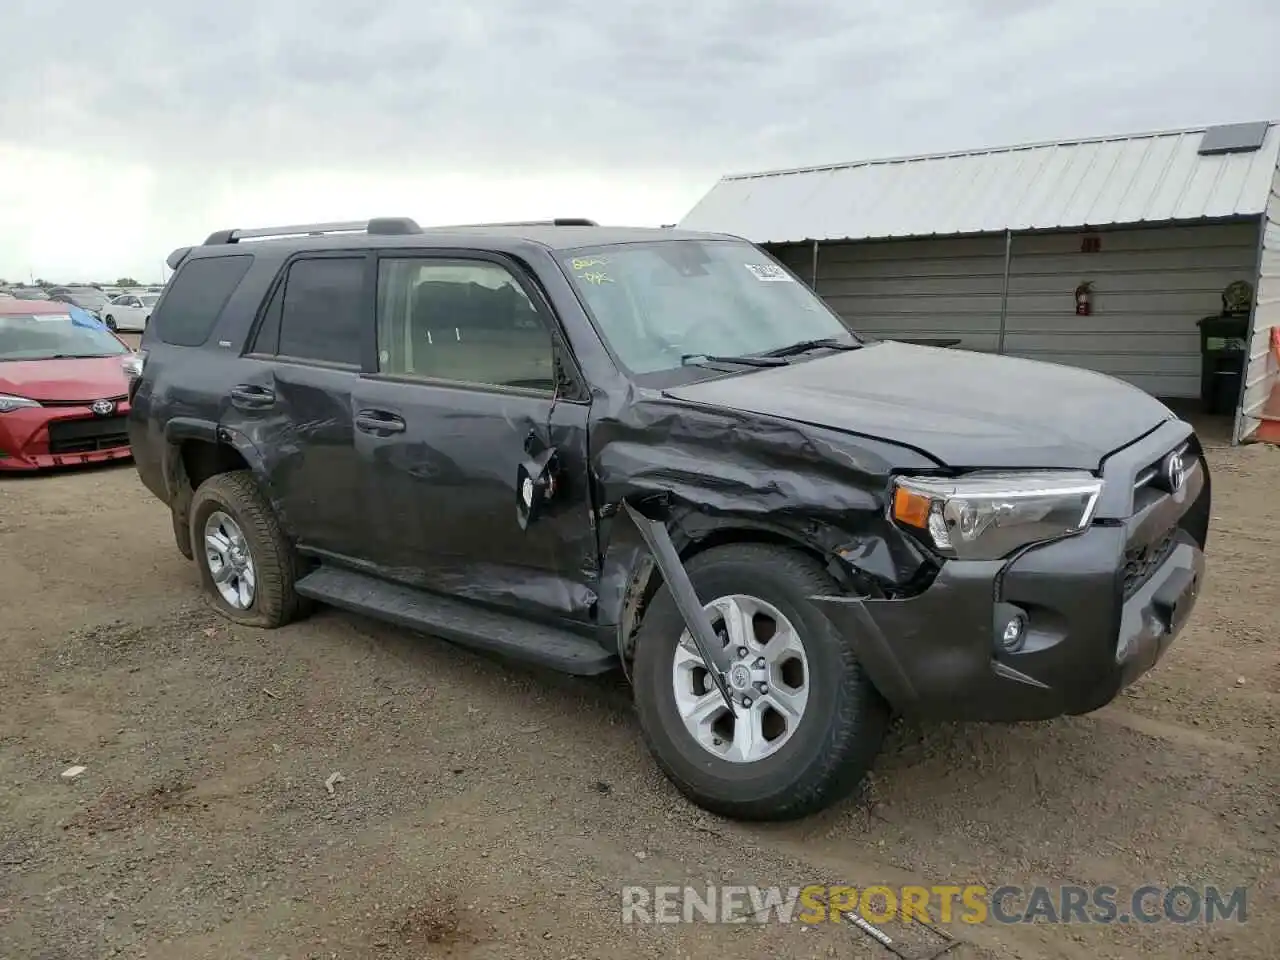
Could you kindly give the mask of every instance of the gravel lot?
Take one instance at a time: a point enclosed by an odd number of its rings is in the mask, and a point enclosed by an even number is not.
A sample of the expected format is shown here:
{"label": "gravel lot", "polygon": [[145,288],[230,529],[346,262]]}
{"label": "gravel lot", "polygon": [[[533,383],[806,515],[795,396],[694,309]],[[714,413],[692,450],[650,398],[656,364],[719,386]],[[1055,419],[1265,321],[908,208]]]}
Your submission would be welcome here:
{"label": "gravel lot", "polygon": [[[0,703],[0,957],[57,960],[114,956],[163,958],[706,957],[889,957],[850,926],[621,926],[618,889],[626,883],[982,883],[1251,884],[1246,925],[953,927],[965,942],[951,955],[965,958],[1274,957],[1280,882],[1280,760],[1274,747],[1280,718],[1279,449],[1217,447],[1209,584],[1191,626],[1162,665],[1109,708],[1088,717],[1016,726],[897,727],[865,795],[806,823],[764,828],[722,822],[691,807],[667,785],[645,753],[621,682],[571,680],[507,666],[444,644],[329,610],[275,633],[231,627],[203,607],[195,570],[173,547],[167,512],[142,489],[131,465],[0,483]],[[70,782],[59,776],[72,763],[88,769]]]}

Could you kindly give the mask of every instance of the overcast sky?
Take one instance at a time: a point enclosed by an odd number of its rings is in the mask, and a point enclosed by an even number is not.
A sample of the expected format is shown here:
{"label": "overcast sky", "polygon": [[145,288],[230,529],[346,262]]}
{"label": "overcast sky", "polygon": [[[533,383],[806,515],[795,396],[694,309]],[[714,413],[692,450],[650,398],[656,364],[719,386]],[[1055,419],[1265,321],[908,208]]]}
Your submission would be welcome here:
{"label": "overcast sky", "polygon": [[883,0],[606,0],[476,0],[471,5],[437,0],[227,0],[189,5],[87,0],[17,0],[5,5],[0,83],[0,278],[158,280],[166,254],[219,228],[400,214],[429,223],[573,216],[639,224],[675,223],[726,172],[1256,119],[1280,119],[1280,3],[1275,0]]}

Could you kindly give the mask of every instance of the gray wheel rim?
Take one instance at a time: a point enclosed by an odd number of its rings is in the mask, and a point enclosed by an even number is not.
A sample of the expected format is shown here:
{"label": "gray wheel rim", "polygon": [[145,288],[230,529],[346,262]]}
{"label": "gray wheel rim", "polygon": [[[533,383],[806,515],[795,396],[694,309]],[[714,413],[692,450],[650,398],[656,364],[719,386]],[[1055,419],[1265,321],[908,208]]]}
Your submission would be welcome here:
{"label": "gray wheel rim", "polygon": [[731,664],[726,676],[734,701],[734,710],[730,712],[713,681],[688,631],[684,632],[674,654],[672,677],[676,708],[689,734],[705,751],[732,763],[753,763],[772,755],[791,738],[804,716],[810,688],[807,656],[800,633],[777,608],[758,598],[745,595],[732,595],[718,598],[705,606],[720,639],[731,652]]}
{"label": "gray wheel rim", "polygon": [[204,528],[205,553],[213,582],[223,600],[230,606],[239,610],[247,610],[252,604],[256,594],[256,568],[249,546],[241,528],[233,518],[221,511],[215,511],[206,520]]}

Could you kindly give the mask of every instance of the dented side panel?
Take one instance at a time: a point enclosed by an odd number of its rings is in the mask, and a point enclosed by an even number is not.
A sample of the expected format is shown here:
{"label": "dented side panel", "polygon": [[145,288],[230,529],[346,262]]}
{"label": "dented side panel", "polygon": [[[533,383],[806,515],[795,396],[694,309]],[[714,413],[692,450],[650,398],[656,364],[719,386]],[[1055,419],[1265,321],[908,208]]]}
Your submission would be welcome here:
{"label": "dented side panel", "polygon": [[[301,543],[324,550],[345,551],[362,539],[371,506],[360,495],[360,476],[353,438],[352,392],[359,378],[356,371],[242,358],[235,361],[236,379],[224,386],[220,426],[244,438],[261,456],[260,482],[287,524],[288,532]],[[249,385],[268,391],[275,401],[260,408],[238,406],[229,396],[232,386]]]}
{"label": "dented side panel", "polygon": [[653,566],[647,547],[618,503],[663,502],[670,535],[678,551],[686,553],[700,542],[723,534],[791,542],[844,564],[886,590],[910,583],[928,563],[926,556],[888,522],[886,508],[891,472],[904,469],[936,469],[938,464],[913,451],[890,444],[745,413],[699,407],[650,392],[633,391],[623,403],[593,420],[591,468],[602,508],[600,521],[603,550],[600,593],[601,623],[619,624],[625,638],[635,617],[637,582],[652,576]]}
{"label": "dented side panel", "polygon": [[[487,604],[517,608],[531,616],[587,622],[594,617],[598,563],[586,467],[587,406],[537,396],[367,378],[359,383],[356,406],[391,412],[405,421],[405,432],[383,438],[357,432],[355,441],[362,472],[361,498],[374,507],[372,522],[361,534],[362,558],[373,561],[394,579]],[[559,465],[555,495],[546,514],[523,530],[517,519],[517,469],[530,453],[554,447]]]}

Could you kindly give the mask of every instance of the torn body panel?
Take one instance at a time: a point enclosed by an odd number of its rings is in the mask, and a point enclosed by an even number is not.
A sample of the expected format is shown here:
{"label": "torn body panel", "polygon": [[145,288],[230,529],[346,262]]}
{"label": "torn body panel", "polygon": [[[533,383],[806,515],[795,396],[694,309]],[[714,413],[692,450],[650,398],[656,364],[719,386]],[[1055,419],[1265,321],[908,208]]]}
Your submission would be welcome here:
{"label": "torn body panel", "polygon": [[726,678],[733,657],[717,636],[710,618],[697,594],[666,529],[665,520],[662,516],[647,516],[630,503],[623,501],[624,510],[641,533],[688,627],[694,643],[704,664],[709,668],[708,673],[730,713],[737,712]]}
{"label": "torn body panel", "polygon": [[703,545],[730,540],[760,540],[789,545],[834,563],[850,591],[893,592],[908,588],[932,562],[921,549],[890,523],[885,512],[891,472],[904,469],[936,469],[938,464],[910,450],[887,443],[843,436],[835,431],[778,421],[757,415],[705,408],[643,392],[629,396],[620,413],[593,417],[591,467],[600,509],[600,540],[603,545],[600,584],[600,623],[617,625],[620,645],[624,652],[646,602],[661,579],[648,546],[618,505],[662,502],[668,533],[676,550],[685,559]]}
{"label": "torn body panel", "polygon": [[[642,397],[627,407],[627,417],[597,422],[591,463],[603,502],[601,615],[618,611],[619,650],[625,663],[646,602],[673,563],[653,554],[608,505],[662,503],[672,543],[684,561],[704,544],[739,538],[771,540],[822,557],[834,574],[832,593],[814,598],[841,634],[849,640],[878,690],[902,714],[949,720],[1032,720],[1089,712],[1107,703],[1163,655],[1193,609],[1203,577],[1203,531],[1196,517],[1207,510],[1207,476],[1201,462],[1188,470],[1185,486],[1121,523],[1108,519],[1078,535],[1035,545],[999,561],[963,561],[935,558],[890,522],[886,508],[893,473],[938,470],[938,465],[912,449],[805,425]],[[1121,586],[1134,550],[1163,551],[1140,585]],[[1131,489],[1128,452],[1111,469],[1124,474],[1116,486]],[[1015,619],[1023,631],[1011,646],[1005,629]],[[1177,440],[1163,435],[1157,447]],[[1134,456],[1146,458],[1147,443]]]}

